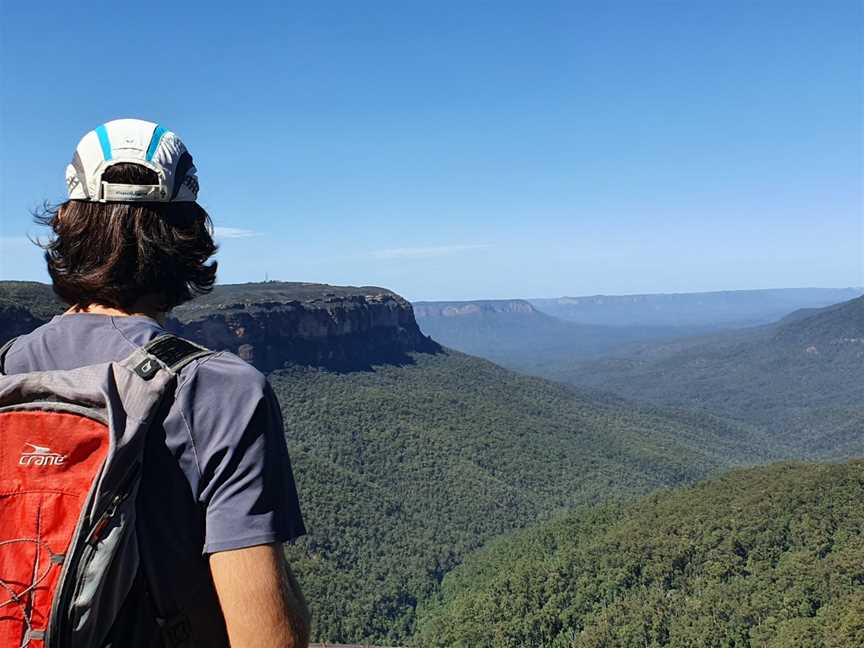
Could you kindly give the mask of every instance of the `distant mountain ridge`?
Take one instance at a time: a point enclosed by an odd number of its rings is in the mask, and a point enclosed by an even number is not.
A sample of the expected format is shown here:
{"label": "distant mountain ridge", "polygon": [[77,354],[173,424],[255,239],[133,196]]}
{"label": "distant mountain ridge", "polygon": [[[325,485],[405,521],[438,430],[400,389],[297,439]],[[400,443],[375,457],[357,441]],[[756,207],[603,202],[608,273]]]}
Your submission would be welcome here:
{"label": "distant mountain ridge", "polygon": [[582,363],[556,372],[556,378],[578,385],[612,391],[626,398],[664,405],[696,408],[745,423],[763,426],[779,443],[793,449],[800,456],[839,458],[864,456],[864,296],[825,308],[795,312],[773,325],[741,330],[667,345],[647,345],[630,356]]}
{"label": "distant mountain ridge", "polygon": [[489,359],[506,367],[531,373],[539,373],[549,364],[567,364],[601,356],[621,345],[649,340],[666,339],[706,332],[708,327],[613,326],[581,324],[560,319],[539,310],[527,300],[492,300],[429,302],[415,302],[413,306],[417,321],[423,332],[445,345],[463,352]]}
{"label": "distant mountain ridge", "polygon": [[853,344],[864,343],[864,296],[820,309],[802,309],[791,314],[782,320],[776,330],[777,339],[789,342],[796,340],[800,343],[805,342],[827,344]]}
{"label": "distant mountain ridge", "polygon": [[529,301],[518,299],[506,300],[447,301],[439,302],[421,301],[412,303],[416,318],[475,316],[484,313],[504,313],[537,316],[543,316]]}
{"label": "distant mountain ridge", "polygon": [[698,326],[712,326],[718,328],[750,326],[773,322],[793,311],[804,308],[819,308],[864,295],[864,287],[838,289],[818,288],[799,288],[656,294],[609,295],[530,299],[528,301],[541,311],[566,320],[587,324],[617,325]]}

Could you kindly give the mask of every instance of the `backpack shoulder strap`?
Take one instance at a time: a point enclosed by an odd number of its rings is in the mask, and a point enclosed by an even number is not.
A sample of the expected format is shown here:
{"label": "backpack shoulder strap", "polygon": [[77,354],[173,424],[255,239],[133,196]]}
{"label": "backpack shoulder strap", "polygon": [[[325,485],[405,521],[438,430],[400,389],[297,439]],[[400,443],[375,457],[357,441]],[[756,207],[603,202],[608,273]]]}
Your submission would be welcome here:
{"label": "backpack shoulder strap", "polygon": [[207,348],[172,334],[163,334],[148,343],[144,348],[148,353],[154,356],[164,363],[171,372],[177,373],[185,366],[194,360],[214,352]]}
{"label": "backpack shoulder strap", "polygon": [[17,339],[17,337],[13,337],[1,346],[0,347],[0,376],[5,375],[5,369],[4,365],[5,361],[5,357],[7,353],[11,348],[13,344]]}
{"label": "backpack shoulder strap", "polygon": [[166,369],[170,374],[175,375],[185,366],[196,359],[214,353],[212,350],[172,334],[162,334],[149,342],[141,349],[133,353],[130,359],[139,360],[142,351],[145,357],[136,362],[132,368],[135,373],[145,380],[149,380],[161,369]]}
{"label": "backpack shoulder strap", "polygon": [[[182,607],[173,592],[160,586],[160,580],[156,575],[158,557],[153,555],[161,546],[158,533],[155,537],[146,523],[137,529],[140,557],[141,590],[137,595],[146,597],[152,607],[163,645],[167,648],[192,648],[196,634],[202,630],[192,627],[190,617]],[[185,366],[197,359],[216,352],[172,334],[164,334],[155,338],[132,354],[124,363],[143,380],[149,381],[163,369],[171,376],[166,383],[158,379],[149,384],[155,389],[165,389]],[[145,466],[149,464],[158,467],[163,453],[168,452],[164,447],[164,431],[147,437]],[[163,401],[162,417],[166,414],[170,399]],[[169,462],[176,463],[173,455],[167,454]]]}

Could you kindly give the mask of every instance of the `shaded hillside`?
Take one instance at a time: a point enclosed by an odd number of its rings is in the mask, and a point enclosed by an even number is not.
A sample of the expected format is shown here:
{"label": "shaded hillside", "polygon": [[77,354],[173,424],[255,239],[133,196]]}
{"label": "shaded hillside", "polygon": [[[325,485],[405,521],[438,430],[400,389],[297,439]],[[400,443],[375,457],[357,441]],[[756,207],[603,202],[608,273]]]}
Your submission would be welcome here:
{"label": "shaded hillside", "polygon": [[485,300],[464,302],[418,302],[413,304],[416,318],[422,330],[440,343],[463,352],[486,358],[507,367],[532,373],[542,373],[550,367],[568,366],[577,361],[599,357],[622,345],[634,342],[678,337],[705,332],[707,327],[603,326],[579,324],[562,320],[539,311],[526,300]]}
{"label": "shaded hillside", "polygon": [[38,282],[20,281],[0,281],[0,308],[11,308],[24,309],[34,318],[41,321],[45,321],[54,315],[63,311],[64,307],[56,298],[50,285]]}
{"label": "shaded hillside", "polygon": [[[414,351],[435,352],[439,347],[420,332],[408,302],[391,291],[376,287],[341,287],[304,283],[268,282],[217,286],[213,291],[175,309],[166,326],[174,332],[211,348],[230,350],[265,372],[293,364],[312,365],[341,370],[366,369],[374,363],[411,361],[407,353]],[[65,309],[54,298],[49,286],[33,282],[0,282],[0,343],[13,336],[28,332]]]}
{"label": "shaded hillside", "polygon": [[65,309],[56,299],[50,286],[37,282],[11,281],[0,281],[0,344],[13,337],[29,332]]}
{"label": "shaded hillside", "polygon": [[797,455],[840,458],[864,455],[864,296],[829,308],[793,314],[776,325],[703,340],[693,340],[677,345],[651,346],[629,358],[607,360],[583,364],[556,375],[575,384],[611,390],[626,397],[666,405],[694,407],[763,427],[780,443],[792,446]]}
{"label": "shaded hillside", "polygon": [[422,647],[486,648],[630,648],[634,646],[677,647],[849,648],[864,645],[864,460],[841,465],[780,464],[733,473],[686,489],[662,492],[632,503],[585,509],[490,544],[445,578],[440,601],[421,610],[420,629],[415,644]]}
{"label": "shaded hillside", "polygon": [[831,289],[813,288],[726,291],[694,293],[623,295],[601,295],[530,300],[539,310],[562,319],[588,324],[627,326],[631,325],[674,326],[706,326],[720,328],[750,326],[771,323],[796,310],[804,308],[819,308],[858,297],[864,293],[864,288]]}
{"label": "shaded hillside", "polygon": [[340,373],[303,369],[275,372],[269,376],[281,402],[310,535],[288,550],[314,608],[318,640],[402,642],[414,626],[414,605],[434,591],[440,578],[461,561],[464,555],[492,537],[530,523],[554,511],[619,495],[644,493],[661,486],[689,482],[736,463],[765,459],[747,432],[712,418],[638,409],[615,399],[601,400],[543,380],[521,376],[481,360],[453,352],[434,355],[415,354],[413,365],[377,367],[373,372]]}

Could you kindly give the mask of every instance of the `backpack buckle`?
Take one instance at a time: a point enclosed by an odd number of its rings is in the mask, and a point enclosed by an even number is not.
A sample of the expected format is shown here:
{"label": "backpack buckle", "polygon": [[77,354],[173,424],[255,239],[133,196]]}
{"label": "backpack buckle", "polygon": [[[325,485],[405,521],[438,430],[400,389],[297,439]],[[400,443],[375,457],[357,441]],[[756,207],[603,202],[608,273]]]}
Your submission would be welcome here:
{"label": "backpack buckle", "polygon": [[135,373],[145,380],[149,380],[154,377],[161,367],[158,361],[151,357],[147,357],[138,364],[134,369]]}

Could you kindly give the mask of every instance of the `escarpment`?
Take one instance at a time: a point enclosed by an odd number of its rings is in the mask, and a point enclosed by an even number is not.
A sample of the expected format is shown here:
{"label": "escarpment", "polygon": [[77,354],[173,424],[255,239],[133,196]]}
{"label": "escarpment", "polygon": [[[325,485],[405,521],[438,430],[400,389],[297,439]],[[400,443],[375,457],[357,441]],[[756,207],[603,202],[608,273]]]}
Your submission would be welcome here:
{"label": "escarpment", "polygon": [[[316,366],[345,370],[366,368],[374,364],[397,364],[407,361],[409,351],[436,352],[439,346],[419,331],[410,303],[391,291],[379,288],[339,288],[285,283],[273,285],[266,299],[261,299],[261,291],[266,291],[269,284],[256,284],[241,301],[227,300],[213,305],[213,295],[179,308],[169,326],[174,331],[209,348],[232,351],[264,372],[295,364]],[[236,291],[242,286],[225,287]]]}
{"label": "escarpment", "polygon": [[[229,350],[266,372],[294,365],[318,366],[336,370],[364,369],[376,364],[399,364],[410,361],[410,352],[437,352],[441,347],[420,332],[410,303],[392,291],[375,287],[338,287],[319,284],[267,282],[217,286],[211,294],[200,297],[173,310],[166,326],[170,331],[215,350]],[[21,293],[12,282],[0,282],[0,343],[11,337],[28,332],[63,310],[55,302],[49,286],[30,283],[27,302],[16,299]]]}

